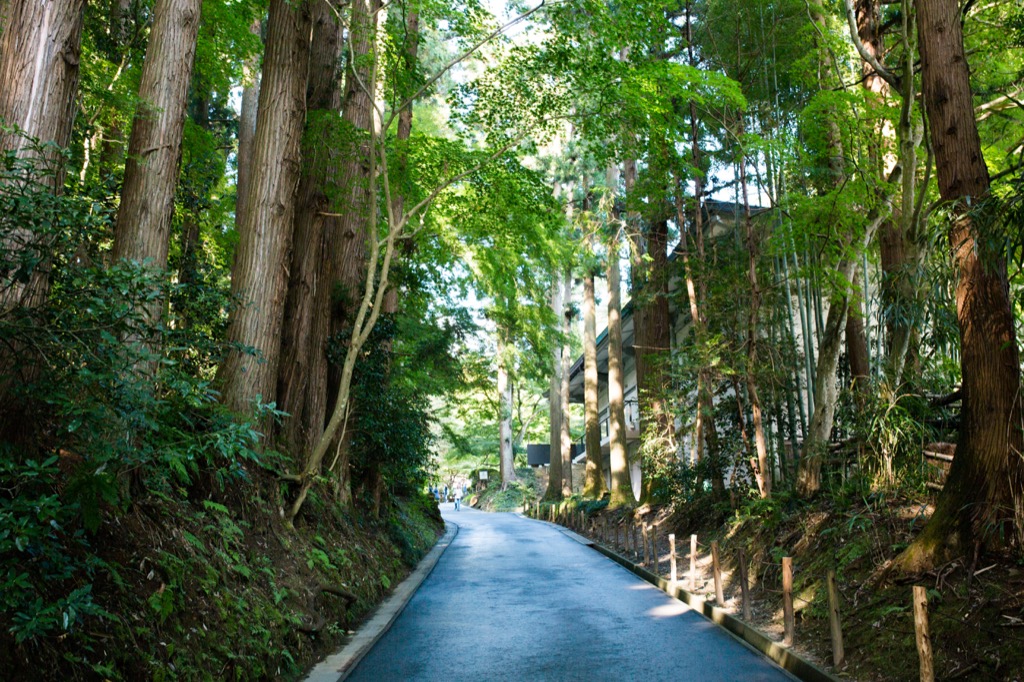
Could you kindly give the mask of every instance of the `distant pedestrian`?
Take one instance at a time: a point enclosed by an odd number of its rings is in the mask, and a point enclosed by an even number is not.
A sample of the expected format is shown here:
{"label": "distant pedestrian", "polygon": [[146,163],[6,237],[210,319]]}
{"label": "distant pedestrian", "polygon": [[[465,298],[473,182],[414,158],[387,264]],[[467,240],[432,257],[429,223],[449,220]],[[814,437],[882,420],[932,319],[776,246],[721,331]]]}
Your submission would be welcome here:
{"label": "distant pedestrian", "polygon": [[460,511],[461,507],[461,496],[457,495],[456,495],[454,503],[455,505],[455,511]]}

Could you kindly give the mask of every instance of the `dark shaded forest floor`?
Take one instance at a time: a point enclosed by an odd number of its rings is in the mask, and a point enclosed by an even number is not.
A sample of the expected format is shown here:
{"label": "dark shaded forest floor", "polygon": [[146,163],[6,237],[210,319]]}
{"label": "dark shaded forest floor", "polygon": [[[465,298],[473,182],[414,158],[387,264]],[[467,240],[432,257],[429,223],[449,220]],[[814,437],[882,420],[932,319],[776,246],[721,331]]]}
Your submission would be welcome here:
{"label": "dark shaded forest floor", "polygon": [[[688,590],[690,534],[698,535],[697,593],[714,600],[710,542],[719,542],[726,607],[741,614],[741,605],[737,550],[742,547],[748,558],[754,625],[777,640],[782,641],[781,559],[792,556],[794,577],[795,649],[811,661],[848,679],[884,682],[919,679],[910,586],[923,585],[928,589],[931,635],[937,679],[1024,681],[1024,565],[1010,555],[987,555],[951,562],[930,573],[915,577],[883,576],[883,567],[907,546],[931,513],[931,499],[881,495],[823,498],[809,504],[781,495],[770,501],[753,503],[723,519],[724,511],[685,505],[602,511],[591,519],[601,523],[606,519],[620,525],[619,546],[623,544],[626,523],[656,524],[661,574],[669,578],[669,532],[677,536],[677,579]],[[825,580],[828,570],[836,570],[846,661],[837,669],[833,668]]]}
{"label": "dark shaded forest floor", "polygon": [[281,523],[279,484],[268,479],[225,494],[179,499],[146,495],[122,512],[109,512],[92,542],[98,558],[105,563],[91,587],[94,599],[109,615],[87,620],[85,629],[31,647],[11,641],[5,632],[0,642],[0,678],[9,679],[222,680],[297,679],[316,661],[339,646],[349,632],[400,582],[433,544],[444,527],[435,503],[424,495],[398,501],[385,516],[347,515],[315,494],[310,498],[295,530],[286,530]]}

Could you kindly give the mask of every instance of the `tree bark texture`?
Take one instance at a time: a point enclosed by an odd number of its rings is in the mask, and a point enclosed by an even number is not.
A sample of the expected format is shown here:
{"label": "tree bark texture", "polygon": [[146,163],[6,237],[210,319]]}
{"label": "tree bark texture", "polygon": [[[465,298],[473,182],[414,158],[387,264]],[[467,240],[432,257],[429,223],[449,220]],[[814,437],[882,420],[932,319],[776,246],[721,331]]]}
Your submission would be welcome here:
{"label": "tree bark texture", "polygon": [[[667,220],[653,220],[643,234],[643,249],[646,259],[635,264],[637,293],[634,315],[634,345],[640,417],[644,444],[652,447],[646,454],[667,461],[676,455],[672,436],[674,420],[668,405],[667,396],[671,388],[668,370],[672,329],[668,299],[668,231]],[[648,466],[644,475],[645,491],[653,479]]]}
{"label": "tree bark texture", "polygon": [[571,497],[573,493],[572,458],[572,442],[570,428],[570,373],[572,358],[570,345],[572,312],[572,284],[571,271],[567,268],[563,274],[563,305],[562,326],[563,344],[561,352],[560,393],[560,402],[562,410],[562,415],[560,427],[561,436],[560,441],[560,452],[562,463],[562,494],[564,498]]}
{"label": "tree bark texture", "polygon": [[[74,102],[78,87],[82,24],[84,0],[11,0],[4,5],[0,21],[0,118],[9,126],[16,126],[28,136],[63,147],[68,147],[74,116]],[[0,150],[25,150],[25,140],[17,134],[0,133]],[[59,172],[52,185],[59,191],[63,176]]]}
{"label": "tree bark texture", "polygon": [[[312,40],[310,48],[310,65],[306,91],[307,123],[302,150],[302,167],[297,194],[293,244],[281,342],[281,360],[278,378],[278,404],[290,416],[283,424],[281,435],[284,447],[291,453],[307,453],[322,433],[327,407],[326,372],[313,370],[319,363],[313,357],[325,354],[325,347],[313,347],[316,303],[320,288],[328,286],[319,278],[324,249],[324,225],[339,220],[331,215],[330,195],[340,190],[333,182],[338,166],[337,153],[324,134],[327,122],[338,116],[341,105],[340,69],[342,50],[341,27],[331,4],[316,1],[312,6]],[[345,466],[338,474],[343,477],[348,470]]]}
{"label": "tree bark texture", "polygon": [[956,298],[961,347],[962,413],[956,456],[930,522],[898,561],[905,570],[924,570],[973,547],[999,546],[1009,537],[1021,541],[1024,512],[1024,461],[1022,453],[1019,360],[1009,296],[1006,265],[1002,254],[989,245],[990,240],[979,238],[970,212],[989,192],[989,179],[976,126],[957,0],[916,0],[924,102],[932,133],[940,197],[954,206],[949,238],[957,273]]}
{"label": "tree bark texture", "polygon": [[[79,66],[84,0],[11,0],[4,4],[0,13],[0,121],[8,126],[17,126],[26,135],[62,148],[67,147],[70,141],[79,77]],[[20,305],[34,309],[45,298],[49,284],[47,267],[38,267],[27,283],[15,283],[0,292],[0,314]],[[37,243],[39,238],[27,230],[18,230],[5,237],[5,248],[16,252],[27,248],[45,261],[49,254],[46,245]],[[17,151],[20,157],[32,153],[26,146],[27,140],[20,135],[0,131],[0,152]],[[51,153],[42,161],[56,172],[45,181],[57,194],[61,192],[64,178],[63,161]]]}
{"label": "tree bark texture", "polygon": [[608,250],[607,280],[609,289],[608,312],[608,354],[609,436],[611,479],[611,496],[610,503],[614,506],[634,503],[635,498],[633,493],[627,456],[624,399],[624,378],[620,280],[618,251],[620,243],[616,233],[609,242]]}
{"label": "tree bark texture", "polygon": [[[604,472],[602,453],[598,402],[599,398],[599,378],[597,360],[596,325],[595,274],[593,270],[588,268],[583,280],[583,303],[584,329],[583,337],[584,363],[584,402],[586,467],[584,496],[591,499],[601,499],[607,489]],[[588,234],[587,241],[588,254],[593,255],[593,236]]]}
{"label": "tree bark texture", "polygon": [[[550,453],[547,489],[543,498],[549,500],[561,500],[563,479],[561,449],[563,409],[561,403],[562,343],[555,343],[552,353],[552,373],[549,385],[549,433]],[[551,305],[555,320],[560,322],[564,317],[564,304],[562,287],[557,275],[552,277]]]}
{"label": "tree bark texture", "polygon": [[[252,163],[252,150],[256,129],[260,84],[260,55],[253,55],[246,62],[243,68],[244,81],[242,94],[238,136],[235,225],[245,224]],[[257,35],[261,33],[261,22],[257,19],[250,27],[250,32]]]}
{"label": "tree bark texture", "polygon": [[[516,476],[514,468],[514,453],[512,441],[512,388],[507,367],[507,345],[504,340],[503,331],[499,330],[498,334],[497,355],[497,389],[499,396],[499,462],[501,485],[502,490],[507,489],[508,485],[516,480]],[[556,452],[552,446],[552,453]]]}
{"label": "tree bark texture", "polygon": [[255,350],[257,356],[232,349],[220,367],[223,400],[230,409],[240,412],[250,409],[257,396],[265,402],[275,402],[282,319],[287,285],[288,257],[292,240],[296,189],[300,172],[301,140],[304,120],[310,33],[309,5],[305,3],[294,6],[285,0],[271,0],[263,71],[252,160],[252,174],[244,223],[238,225],[240,236],[232,279],[232,293],[239,305],[232,314],[227,337],[229,342]]}
{"label": "tree bark texture", "polygon": [[[182,152],[181,148],[200,19],[201,0],[157,0],[139,90],[139,103],[133,120],[124,174],[124,182],[115,227],[113,252],[115,258],[147,263],[159,270],[166,270],[175,193]],[[152,321],[157,321],[163,313],[159,304],[151,310]]]}
{"label": "tree bark texture", "polygon": [[[323,223],[323,253],[318,274],[313,321],[309,342],[310,376],[309,391],[324,395],[323,415],[317,402],[305,419],[308,430],[321,433],[325,416],[333,412],[344,368],[328,361],[329,340],[352,325],[365,288],[370,190],[370,150],[373,115],[375,43],[380,0],[357,0],[351,4],[350,30],[347,46],[345,89],[342,102],[342,129],[349,138],[338,152],[340,157],[330,197],[329,212],[336,214]],[[350,421],[355,418],[356,403],[350,397],[347,408]]]}

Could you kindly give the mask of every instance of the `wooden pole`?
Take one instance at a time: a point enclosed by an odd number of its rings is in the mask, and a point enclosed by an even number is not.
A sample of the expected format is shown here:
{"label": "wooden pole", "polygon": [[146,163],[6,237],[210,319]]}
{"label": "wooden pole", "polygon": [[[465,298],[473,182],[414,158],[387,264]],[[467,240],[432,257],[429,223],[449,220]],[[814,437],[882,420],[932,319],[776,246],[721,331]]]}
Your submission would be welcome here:
{"label": "wooden pole", "polygon": [[716,603],[720,608],[725,604],[719,555],[719,549],[717,541],[713,541],[711,544],[713,569],[714,584],[715,590]]}
{"label": "wooden pole", "polygon": [[932,649],[929,631],[927,594],[925,586],[913,586],[913,604],[917,650],[919,654],[920,664],[920,682],[934,682],[934,673]]}
{"label": "wooden pole", "polygon": [[657,532],[657,525],[649,525],[649,531],[653,568],[655,575],[660,575],[660,555],[658,551]]}
{"label": "wooden pole", "polygon": [[833,655],[833,665],[838,668],[844,663],[845,657],[841,624],[839,606],[839,595],[836,580],[835,572],[831,570],[827,572],[827,587],[829,606],[829,616]]}
{"label": "wooden pole", "polygon": [[741,546],[738,551],[738,556],[742,602],[742,611],[744,620],[748,621],[752,620],[752,610],[750,600],[747,567],[745,552]]}
{"label": "wooden pole", "polygon": [[633,535],[634,552],[638,561],[641,557],[641,546],[640,539],[637,526],[635,524],[630,528]]}
{"label": "wooden pole", "polygon": [[690,588],[691,592],[695,592],[697,588],[696,565],[697,541],[697,534],[691,534],[690,539]]}
{"label": "wooden pole", "polygon": [[675,540],[675,533],[668,535],[669,542],[670,580],[674,588],[677,579],[677,562]]}
{"label": "wooden pole", "polygon": [[792,646],[795,640],[794,632],[795,628],[795,623],[792,592],[793,579],[792,572],[792,561],[791,557],[782,557],[782,578],[783,600],[784,628],[784,637],[783,644],[787,646]]}

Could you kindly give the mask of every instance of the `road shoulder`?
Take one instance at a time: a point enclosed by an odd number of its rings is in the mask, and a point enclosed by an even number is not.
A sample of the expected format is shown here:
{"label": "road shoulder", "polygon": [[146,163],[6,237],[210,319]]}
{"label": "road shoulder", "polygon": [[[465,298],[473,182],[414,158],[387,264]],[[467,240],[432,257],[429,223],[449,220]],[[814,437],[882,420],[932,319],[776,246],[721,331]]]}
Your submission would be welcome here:
{"label": "road shoulder", "polygon": [[458,534],[458,525],[446,521],[445,532],[428,554],[423,558],[414,570],[377,609],[371,618],[364,622],[348,642],[339,650],[315,666],[305,678],[303,682],[340,682],[348,677],[358,664],[388,630],[404,609],[417,590],[436,565],[441,556]]}

